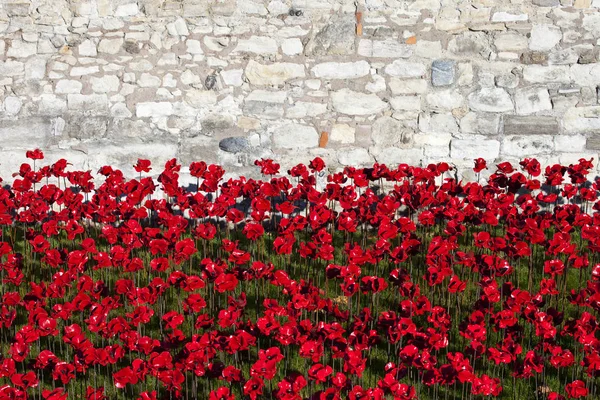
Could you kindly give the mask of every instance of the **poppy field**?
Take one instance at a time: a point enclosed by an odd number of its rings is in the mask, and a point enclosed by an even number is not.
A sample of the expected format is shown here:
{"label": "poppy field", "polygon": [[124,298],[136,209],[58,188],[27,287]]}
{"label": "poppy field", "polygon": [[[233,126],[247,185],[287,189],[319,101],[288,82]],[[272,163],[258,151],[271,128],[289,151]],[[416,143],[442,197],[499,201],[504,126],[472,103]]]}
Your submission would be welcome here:
{"label": "poppy field", "polygon": [[[593,176],[593,160],[582,159],[576,164],[542,166],[536,159],[489,164],[483,159],[474,160],[475,181],[457,181],[451,166],[443,162],[423,167],[376,164],[368,168],[347,167],[319,182],[316,175],[327,168],[320,157],[284,172],[274,160],[256,160],[262,179],[224,179],[225,169],[199,161],[182,167],[174,158],[161,167],[141,158],[134,167],[139,176],[132,178],[107,165],[97,172],[72,170],[66,159],[48,163],[41,150],[31,150],[11,184],[0,187],[0,400],[35,399],[142,399],[228,400],[235,399],[325,400],[350,399],[594,399],[599,397],[600,349],[598,318],[600,310],[600,179]],[[183,172],[197,180],[194,185],[181,184]]]}

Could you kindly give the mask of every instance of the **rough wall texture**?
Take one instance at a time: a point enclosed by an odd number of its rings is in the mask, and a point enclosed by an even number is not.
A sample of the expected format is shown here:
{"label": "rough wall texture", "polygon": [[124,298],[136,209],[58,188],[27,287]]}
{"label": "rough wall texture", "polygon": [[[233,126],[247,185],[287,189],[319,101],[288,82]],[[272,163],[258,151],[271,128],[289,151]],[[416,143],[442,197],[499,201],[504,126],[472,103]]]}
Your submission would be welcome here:
{"label": "rough wall texture", "polygon": [[280,160],[284,168],[317,155],[327,160],[332,167],[369,164],[374,162],[423,164],[442,160],[470,166],[473,158],[513,160],[532,155],[545,162],[570,162],[585,156],[597,159],[600,148],[600,57],[600,0],[137,0],[0,0],[0,175],[15,171],[24,158],[22,148],[42,147],[51,158],[66,157],[78,167],[92,169],[108,163],[131,170],[131,163],[141,156],[159,163],[176,156],[184,163],[202,159],[223,164],[234,173],[248,173],[255,158],[268,157]]}

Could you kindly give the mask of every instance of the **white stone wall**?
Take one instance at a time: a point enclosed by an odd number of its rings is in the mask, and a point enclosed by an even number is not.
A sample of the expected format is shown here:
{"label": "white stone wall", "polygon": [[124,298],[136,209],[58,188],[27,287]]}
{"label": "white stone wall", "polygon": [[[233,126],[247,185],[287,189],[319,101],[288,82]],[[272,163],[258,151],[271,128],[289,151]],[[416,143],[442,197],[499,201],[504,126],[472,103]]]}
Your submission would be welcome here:
{"label": "white stone wall", "polygon": [[598,159],[600,148],[600,57],[600,0],[111,0],[0,0],[0,175],[6,179],[24,160],[24,149],[41,147],[51,160],[66,158],[79,168],[95,169],[108,163],[129,171],[138,157],[148,158],[159,164],[175,156],[184,164],[197,160],[223,164],[232,173],[248,175],[256,158],[275,158],[284,168],[320,155],[332,168],[377,162],[423,164],[447,160],[459,166],[471,166],[473,158],[513,160],[532,155],[544,162],[572,162],[582,157]]}

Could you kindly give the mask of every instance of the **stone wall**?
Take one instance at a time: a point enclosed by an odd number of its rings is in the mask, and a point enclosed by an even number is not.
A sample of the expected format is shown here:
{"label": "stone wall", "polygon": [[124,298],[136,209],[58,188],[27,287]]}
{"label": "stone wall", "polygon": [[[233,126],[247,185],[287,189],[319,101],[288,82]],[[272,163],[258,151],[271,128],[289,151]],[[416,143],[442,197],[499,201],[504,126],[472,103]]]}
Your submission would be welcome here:
{"label": "stone wall", "polygon": [[600,57],[600,0],[137,0],[0,0],[0,175],[6,179],[24,161],[23,149],[41,147],[52,160],[65,157],[79,168],[95,169],[107,163],[129,170],[137,157],[151,158],[157,165],[175,156],[185,164],[198,159],[222,164],[234,174],[248,174],[255,158],[268,157],[280,161],[284,168],[319,155],[333,168],[377,162],[423,164],[440,160],[471,167],[473,158],[513,160],[532,155],[544,162],[571,162],[583,157],[598,159],[600,148]]}

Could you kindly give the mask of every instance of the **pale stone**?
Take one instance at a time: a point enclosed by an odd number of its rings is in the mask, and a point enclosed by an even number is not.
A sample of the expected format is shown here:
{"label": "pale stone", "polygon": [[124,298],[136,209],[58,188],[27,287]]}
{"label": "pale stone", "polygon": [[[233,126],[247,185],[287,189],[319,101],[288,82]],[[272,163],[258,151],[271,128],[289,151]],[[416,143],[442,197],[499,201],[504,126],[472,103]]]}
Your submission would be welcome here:
{"label": "pale stone", "polygon": [[80,56],[92,57],[96,57],[97,55],[97,48],[96,43],[89,39],[84,41],[78,46],[78,52]]}
{"label": "pale stone", "polygon": [[300,101],[293,104],[295,105],[286,111],[286,116],[289,118],[297,118],[314,117],[324,113],[327,111],[327,103],[305,102]]}
{"label": "pale stone", "polygon": [[514,106],[508,93],[504,89],[498,88],[483,88],[478,91],[472,93],[468,96],[469,106],[472,110],[480,112],[508,112],[514,110]]}
{"label": "pale stone", "polygon": [[419,63],[409,62],[401,60],[397,60],[385,67],[385,73],[391,76],[402,78],[418,78],[422,77],[427,74],[427,69],[425,65]]}
{"label": "pale stone", "polygon": [[138,80],[138,85],[141,87],[157,87],[161,86],[161,80],[159,77],[146,73],[142,73],[139,79]]}
{"label": "pale stone", "polygon": [[201,81],[200,77],[192,72],[191,70],[186,70],[181,74],[180,78],[181,82],[186,85],[192,85],[200,83]]}
{"label": "pale stone", "polygon": [[129,68],[134,71],[143,72],[147,72],[152,70],[156,67],[151,62],[145,59],[142,59],[135,62],[133,62],[129,63]]}
{"label": "pale stone", "polygon": [[17,61],[9,60],[3,61],[5,62],[0,61],[0,77],[11,76],[16,76],[24,74],[24,63]]}
{"label": "pale stone", "polygon": [[338,156],[338,160],[341,165],[348,166],[358,167],[365,166],[372,166],[374,162],[374,158],[370,155],[367,149],[361,148],[355,148],[353,149],[343,149],[339,151]]}
{"label": "pale stone", "polygon": [[285,55],[292,56],[302,54],[304,47],[301,40],[298,38],[289,38],[282,41],[281,47],[282,51]]}
{"label": "pale stone", "polygon": [[136,104],[136,115],[138,118],[153,117],[162,117],[171,115],[173,111],[173,107],[172,103],[168,102],[145,102]]}
{"label": "pale stone", "polygon": [[397,111],[421,111],[421,100],[420,96],[397,96],[390,99],[390,103],[393,109]]}
{"label": "pale stone", "polygon": [[277,86],[283,84],[290,79],[301,78],[305,77],[305,73],[304,66],[300,64],[286,63],[279,63],[262,65],[252,60],[250,60],[247,65],[245,71],[245,75],[251,84],[258,85],[270,85]]}
{"label": "pale stone", "polygon": [[351,115],[368,115],[377,114],[387,109],[388,108],[388,104],[384,102],[376,95],[357,92],[347,89],[342,89],[331,94],[331,99],[335,110],[341,113]]}
{"label": "pale stone", "polygon": [[99,67],[97,66],[93,66],[91,67],[74,67],[71,69],[70,76],[74,76],[74,77],[87,75],[94,74],[99,72]]}
{"label": "pale stone", "polygon": [[92,90],[97,93],[102,93],[117,92],[119,89],[120,81],[118,77],[114,75],[107,75],[100,78],[93,77],[89,80],[92,86]]}
{"label": "pale stone", "polygon": [[121,17],[132,16],[137,15],[139,12],[139,8],[137,3],[130,3],[126,4],[120,5],[116,8],[115,15],[117,17]]}
{"label": "pale stone", "polygon": [[406,164],[414,166],[420,166],[423,158],[423,150],[415,148],[411,149],[404,149],[393,147],[386,147],[376,152],[375,158],[378,163],[382,163],[393,169],[394,167],[400,164]]}
{"label": "pale stone", "polygon": [[452,89],[448,89],[446,90],[442,90],[431,92],[426,95],[426,100],[430,107],[434,110],[450,110],[458,108],[464,105],[464,98],[459,91]]}
{"label": "pale stone", "polygon": [[83,86],[80,81],[72,80],[61,80],[56,83],[55,93],[60,94],[76,94],[81,92]]}
{"label": "pale stone", "polygon": [[179,18],[173,22],[167,24],[167,29],[168,33],[172,36],[188,36],[189,34],[189,28],[188,30],[187,24],[183,18]]}
{"label": "pale stone", "polygon": [[216,104],[217,102],[217,96],[215,92],[208,90],[191,90],[186,93],[186,100],[191,106],[199,108]]}
{"label": "pale stone", "polygon": [[244,70],[240,69],[235,69],[233,70],[229,70],[221,71],[220,74],[225,84],[238,87],[243,85],[243,80],[242,78]]}
{"label": "pale stone", "polygon": [[524,115],[552,109],[552,105],[550,101],[549,93],[546,88],[536,87],[530,87],[528,88],[521,88],[516,91],[515,96],[515,105],[517,114]]}
{"label": "pale stone", "polygon": [[297,149],[304,148],[302,149],[317,147],[319,143],[319,135],[314,127],[310,126],[292,123],[288,123],[273,131],[273,143],[274,147],[279,148]]}
{"label": "pale stone", "polygon": [[559,135],[560,129],[558,122],[555,117],[547,116],[524,116],[508,115],[504,117],[504,135],[534,135],[536,134]]}
{"label": "pale stone", "polygon": [[259,54],[274,54],[278,52],[278,46],[276,40],[272,38],[268,37],[257,36],[253,36],[248,39],[242,39],[238,41],[238,44],[234,51],[235,52],[245,52]]}
{"label": "pale stone", "polygon": [[108,111],[108,99],[106,94],[83,95],[79,94],[68,94],[67,101],[69,110],[73,111],[77,111],[86,112],[93,115],[106,115]]}
{"label": "pale stone", "polygon": [[229,38],[225,37],[213,37],[205,36],[203,40],[207,48],[212,51],[216,52],[220,52],[224,49],[229,45]]}
{"label": "pale stone", "polygon": [[505,136],[502,148],[502,154],[505,156],[509,156],[521,158],[534,156],[540,154],[551,154],[554,150],[554,144],[553,137],[549,135],[513,135],[509,136]]}
{"label": "pale stone", "polygon": [[563,83],[567,83],[571,82],[569,66],[550,66],[528,65],[523,68],[523,78],[527,81],[533,83],[548,83],[552,82]]}
{"label": "pale stone", "polygon": [[438,133],[442,134],[451,133],[458,133],[459,129],[455,118],[450,114],[429,114],[423,113],[419,115],[418,125],[421,132],[430,133]]}
{"label": "pale stone", "polygon": [[354,54],[355,50],[355,38],[356,22],[354,14],[341,14],[334,18],[330,19],[328,23],[320,30],[315,34],[307,44],[305,50],[306,55],[311,56],[344,55]]}
{"label": "pale stone", "polygon": [[120,37],[116,39],[103,39],[99,42],[98,47],[98,53],[116,54],[119,52],[124,42]]}
{"label": "pale stone", "polygon": [[502,33],[496,36],[494,43],[498,51],[509,52],[518,52],[525,51],[528,47],[528,39],[523,35],[519,34],[515,32],[508,32],[506,33]]}
{"label": "pale stone", "polygon": [[570,68],[570,74],[571,78],[577,85],[584,86],[598,86],[600,83],[600,63],[594,63],[596,64],[576,65],[572,65]]}
{"label": "pale stone", "polygon": [[17,40],[13,40],[8,48],[6,55],[7,57],[22,58],[26,58],[33,55],[37,53],[37,43],[30,43],[22,41]]}
{"label": "pale stone", "polygon": [[173,75],[169,73],[164,76],[162,80],[162,86],[164,87],[168,87],[173,88],[177,87],[177,81],[173,76]]}
{"label": "pale stone", "polygon": [[[63,115],[67,110],[67,101],[52,94],[45,94],[40,97],[40,101],[38,105],[38,114],[45,116],[58,116]],[[71,108],[71,106],[68,107]]]}
{"label": "pale stone", "polygon": [[401,122],[390,117],[381,117],[375,121],[372,127],[372,131],[371,135],[373,142],[377,145],[393,145],[401,147],[410,147],[413,141],[414,131],[407,127]]}
{"label": "pale stone", "polygon": [[386,83],[385,78],[379,75],[372,75],[372,81],[366,84],[364,89],[372,93],[378,93],[383,91],[386,90]]}
{"label": "pale stone", "polygon": [[512,22],[527,21],[529,18],[527,14],[514,14],[507,12],[499,11],[501,12],[495,12],[492,17],[492,22]]}
{"label": "pale stone", "polygon": [[355,129],[347,124],[334,124],[331,130],[330,134],[329,139],[334,142],[338,142],[344,144],[350,144],[355,142]]}
{"label": "pale stone", "polygon": [[22,107],[22,100],[18,97],[13,96],[9,96],[4,99],[3,107],[6,113],[10,115],[15,115],[19,113]]}
{"label": "pale stone", "polygon": [[129,118],[133,117],[131,112],[127,107],[125,103],[115,103],[110,109],[110,115],[117,118]]}
{"label": "pale stone", "polygon": [[483,136],[474,136],[467,139],[452,139],[450,146],[450,154],[452,158],[473,160],[477,158],[483,158],[489,161],[495,160],[500,155],[500,141],[489,139]]}
{"label": "pale stone", "polygon": [[25,78],[28,80],[40,80],[45,78],[46,72],[47,60],[42,57],[33,57],[28,59],[25,65]]}
{"label": "pale stone", "polygon": [[409,58],[413,53],[412,48],[408,45],[404,44],[392,39],[388,39],[381,41],[376,41],[369,39],[361,39],[359,43],[358,52],[359,56],[378,58]]}
{"label": "pale stone", "polygon": [[350,79],[359,78],[368,75],[370,71],[370,66],[368,62],[364,61],[359,61],[357,62],[330,62],[318,64],[313,67],[312,70],[312,74],[318,78],[329,79]]}
{"label": "pale stone", "polygon": [[204,54],[199,40],[189,39],[186,42],[186,51],[191,54]]}
{"label": "pale stone", "polygon": [[501,114],[491,113],[481,113],[469,112],[460,120],[460,128],[462,132],[472,134],[495,135],[499,133],[501,117]]}
{"label": "pale stone", "polygon": [[427,81],[423,79],[406,79],[392,78],[389,83],[390,89],[393,95],[410,94],[419,94],[427,92]]}
{"label": "pale stone", "polygon": [[591,106],[589,107],[573,107],[568,109],[565,113],[563,119],[563,125],[566,133],[577,133],[596,132],[600,130],[600,106]]}
{"label": "pale stone", "polygon": [[546,24],[538,25],[537,24],[532,27],[529,43],[529,49],[537,51],[546,51],[551,49],[559,43],[562,38],[562,33],[560,28],[550,25],[544,25]]}

